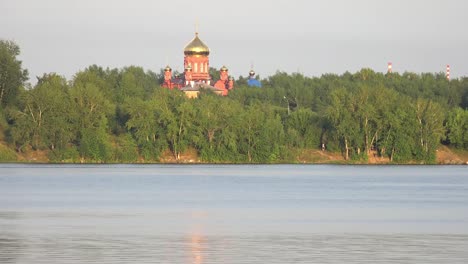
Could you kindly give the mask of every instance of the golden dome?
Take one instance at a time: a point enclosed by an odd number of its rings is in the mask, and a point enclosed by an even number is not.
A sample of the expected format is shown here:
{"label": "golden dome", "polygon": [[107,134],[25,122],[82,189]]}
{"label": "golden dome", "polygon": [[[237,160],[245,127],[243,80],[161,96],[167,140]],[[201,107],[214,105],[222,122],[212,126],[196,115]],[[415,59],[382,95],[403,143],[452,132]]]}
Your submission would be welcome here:
{"label": "golden dome", "polygon": [[198,33],[195,33],[195,38],[187,44],[185,48],[184,49],[184,54],[187,55],[209,55],[210,51],[207,45],[202,42],[198,36]]}

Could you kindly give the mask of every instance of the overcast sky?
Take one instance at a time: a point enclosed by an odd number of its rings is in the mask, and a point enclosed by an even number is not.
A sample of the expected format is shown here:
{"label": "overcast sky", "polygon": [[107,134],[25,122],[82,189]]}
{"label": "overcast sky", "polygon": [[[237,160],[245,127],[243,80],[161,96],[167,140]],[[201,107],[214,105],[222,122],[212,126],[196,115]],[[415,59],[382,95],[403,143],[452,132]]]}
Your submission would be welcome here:
{"label": "overcast sky", "polygon": [[451,65],[453,77],[468,76],[468,1],[460,0],[317,0],[234,0],[230,1],[200,0],[100,0],[0,0],[0,38],[16,41],[20,45],[23,64],[30,72],[30,78],[34,83],[37,76],[47,72],[55,72],[69,79],[77,72],[93,64],[111,68],[135,65],[157,72],[168,63],[176,70],[183,71],[183,48],[193,37],[197,20],[199,25],[200,38],[211,48],[210,61],[212,67],[228,66],[230,73],[236,77],[240,75],[246,76],[252,65],[263,78],[278,71],[300,72],[308,76],[319,76],[325,73],[355,72],[364,67],[368,67],[380,72],[385,72],[389,61],[393,62],[395,72],[443,72],[447,64]]}

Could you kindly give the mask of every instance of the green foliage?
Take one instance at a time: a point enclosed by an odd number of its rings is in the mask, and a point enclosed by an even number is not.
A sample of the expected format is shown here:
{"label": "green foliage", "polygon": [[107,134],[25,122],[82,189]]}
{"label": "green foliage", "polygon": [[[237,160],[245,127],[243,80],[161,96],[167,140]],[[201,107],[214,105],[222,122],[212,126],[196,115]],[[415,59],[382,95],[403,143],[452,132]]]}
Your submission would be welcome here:
{"label": "green foliage", "polygon": [[133,163],[137,161],[138,159],[138,147],[135,141],[131,136],[130,134],[125,134],[127,135],[122,135],[116,138],[115,140],[115,144],[113,152],[113,156],[112,160],[116,162],[127,163]]}
{"label": "green foliage", "polygon": [[241,122],[240,125],[236,127],[238,138],[238,152],[245,157],[247,162],[264,163],[276,161],[281,156],[280,147],[284,141],[283,125],[279,116],[275,114],[271,106],[260,104],[253,104],[245,108],[245,110],[239,113]]}
{"label": "green foliage", "polygon": [[394,101],[390,101],[391,106],[385,113],[383,117],[386,121],[378,142],[379,150],[381,155],[390,157],[391,160],[397,163],[402,163],[410,161],[414,158],[414,150],[416,147],[415,134],[417,123],[411,110],[412,104],[411,100],[406,97],[401,98],[393,98],[393,100],[397,100],[398,104]]}
{"label": "green foliage", "polygon": [[155,108],[155,118],[158,126],[162,129],[161,134],[173,154],[175,159],[180,159],[180,154],[188,148],[191,135],[191,124],[194,120],[195,111],[194,110],[192,104],[184,94],[175,90],[160,90],[154,94],[153,101]]}
{"label": "green foliage", "polygon": [[156,106],[153,100],[148,101],[144,101],[135,97],[134,99],[127,99],[122,110],[128,117],[126,124],[127,128],[135,140],[136,143],[139,148],[141,153],[145,160],[153,160],[158,159],[161,153],[166,146],[164,132],[161,126],[159,126],[158,117],[156,110]]}
{"label": "green foliage", "polygon": [[29,144],[35,149],[43,149],[48,148],[52,150],[64,147],[71,142],[74,136],[73,131],[73,124],[75,119],[68,92],[68,87],[65,80],[61,77],[51,73],[40,78],[38,84],[31,90],[23,91],[18,98],[18,102],[19,110],[10,112],[13,123],[11,128],[12,140],[20,150],[24,145]]}
{"label": "green foliage", "polygon": [[196,110],[194,125],[193,141],[200,154],[201,158],[206,161],[213,162],[220,162],[228,160],[233,161],[238,161],[243,160],[238,153],[237,135],[235,131],[236,127],[240,122],[238,114],[242,111],[242,106],[236,102],[225,98],[221,98],[214,94],[204,94],[196,101],[194,101],[194,106]]}
{"label": "green foliage", "polygon": [[73,86],[70,90],[70,94],[73,108],[77,112],[77,117],[74,124],[77,125],[76,132],[76,139],[81,157],[96,162],[107,162],[110,158],[112,153],[109,139],[108,116],[114,113],[115,106],[107,99],[99,88],[93,82],[75,82]]}
{"label": "green foliage", "polygon": [[287,138],[291,146],[299,148],[317,148],[321,145],[322,125],[323,120],[319,117],[317,113],[312,112],[310,109],[305,109],[301,108],[296,111],[291,113],[287,118],[286,123],[287,134]]}
{"label": "green foliage", "polygon": [[108,136],[104,131],[87,128],[82,130],[81,131],[81,135],[79,149],[80,156],[93,162],[108,162],[111,157],[112,151]]}
{"label": "green foliage", "polygon": [[[320,149],[323,143],[328,151],[341,151],[347,160],[365,161],[374,156],[388,157],[395,163],[417,162],[434,163],[436,150],[442,139],[445,144],[467,150],[468,142],[468,77],[447,81],[443,74],[392,73],[388,74],[377,73],[370,69],[363,69],[355,73],[329,74],[313,78],[298,73],[288,74],[280,71],[262,81],[263,88],[248,88],[245,79],[241,77],[227,97],[221,97],[209,92],[201,92],[198,99],[189,99],[180,91],[160,88],[162,75],[134,66],[117,69],[106,69],[93,65],[77,73],[70,82],[54,74],[47,74],[38,79],[38,84],[29,89],[22,89],[28,76],[18,59],[19,48],[14,42],[0,41],[0,133],[18,151],[31,148],[48,150],[51,161],[136,162],[141,157],[146,161],[157,161],[165,151],[170,151],[177,161],[187,149],[196,149],[201,160],[208,162],[240,162],[263,163],[292,161],[300,149]],[[210,73],[216,81],[219,76],[219,70],[211,68]],[[4,151],[2,155],[12,159],[16,157]]]}
{"label": "green foliage", "polygon": [[449,112],[446,123],[447,132],[446,137],[450,144],[457,148],[461,148],[468,149],[468,110],[464,110],[460,108],[456,108]]}
{"label": "green foliage", "polygon": [[17,59],[20,53],[20,49],[18,45],[12,41],[2,40],[0,38],[0,107],[4,107],[15,104],[18,94],[23,86],[25,81],[28,79],[28,74],[27,70],[22,69],[22,62]]}
{"label": "green foliage", "polygon": [[4,128],[5,130],[8,127],[7,116],[5,112],[1,106],[0,107],[0,139],[3,139]]}
{"label": "green foliage", "polygon": [[151,72],[145,73],[143,69],[139,67],[132,66],[124,68],[120,75],[120,81],[117,90],[117,102],[121,103],[127,98],[139,98],[143,99],[151,95],[155,89],[159,87],[158,82],[158,77],[155,73]]}
{"label": "green foliage", "polygon": [[220,78],[220,70],[212,67],[209,67],[209,74],[212,80],[219,80]]}
{"label": "green foliage", "polygon": [[59,149],[55,149],[49,152],[48,156],[50,161],[60,163],[65,162],[69,162],[76,163],[80,161],[80,156],[79,152],[75,146],[67,146],[67,147]]}
{"label": "green foliage", "polygon": [[416,115],[417,125],[417,140],[420,144],[416,150],[416,158],[431,163],[435,163],[435,151],[443,136],[445,131],[443,125],[443,121],[444,117],[442,109],[438,104],[428,100],[418,99],[414,105],[414,110]]}
{"label": "green foliage", "polygon": [[0,144],[0,163],[5,162],[14,162],[17,160],[16,155],[16,154],[13,150],[2,144]]}
{"label": "green foliage", "polygon": [[[443,110],[439,104],[427,99],[411,100],[381,86],[370,88],[367,83],[347,88],[336,89],[331,94],[331,100],[327,112],[327,116],[331,122],[333,130],[339,140],[346,160],[350,157],[355,160],[366,160],[373,149],[377,149],[382,155],[386,155],[398,162],[417,160],[433,163],[435,159],[435,151],[445,130],[442,125],[443,117]],[[366,81],[372,73],[368,71],[361,71],[356,77]]]}

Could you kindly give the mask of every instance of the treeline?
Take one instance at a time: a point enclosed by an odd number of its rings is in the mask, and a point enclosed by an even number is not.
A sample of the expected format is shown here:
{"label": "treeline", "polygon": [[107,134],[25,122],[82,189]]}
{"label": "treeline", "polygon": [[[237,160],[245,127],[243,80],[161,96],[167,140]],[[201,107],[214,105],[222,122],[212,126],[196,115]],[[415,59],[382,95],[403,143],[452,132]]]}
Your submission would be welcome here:
{"label": "treeline", "polygon": [[283,117],[283,130],[286,136],[285,143],[287,147],[306,148],[317,148],[324,143],[328,150],[341,151],[346,159],[365,160],[371,155],[384,156],[395,162],[405,163],[412,161],[435,163],[436,149],[441,143],[458,148],[468,149],[468,77],[448,81],[443,73],[435,74],[394,73],[388,74],[377,73],[367,68],[353,74],[347,73],[340,75],[328,74],[318,78],[309,78],[299,74],[278,73],[264,80],[264,89],[238,89],[229,96],[246,105],[257,101],[272,105],[289,107],[291,114]]}
{"label": "treeline", "polygon": [[297,152],[304,149],[324,149],[342,153],[346,159],[365,161],[370,155],[388,157],[397,163],[416,162],[434,163],[437,146],[443,144],[468,150],[468,77],[447,81],[444,74],[425,74],[403,73],[381,74],[368,69],[340,75],[329,74],[316,78],[279,72],[263,80],[263,88],[247,88],[245,78],[240,77],[234,90],[225,98],[203,91],[197,99],[189,99],[180,91],[160,88],[162,75],[133,66],[117,69],[107,69],[94,65],[78,73],[69,81],[54,73],[43,75],[33,87],[26,87],[27,74],[18,59],[19,47],[12,42],[0,41],[0,66],[1,134],[14,151],[47,150],[51,161],[120,162],[156,162],[169,151],[176,160],[188,149],[195,149],[203,162],[295,162]]}

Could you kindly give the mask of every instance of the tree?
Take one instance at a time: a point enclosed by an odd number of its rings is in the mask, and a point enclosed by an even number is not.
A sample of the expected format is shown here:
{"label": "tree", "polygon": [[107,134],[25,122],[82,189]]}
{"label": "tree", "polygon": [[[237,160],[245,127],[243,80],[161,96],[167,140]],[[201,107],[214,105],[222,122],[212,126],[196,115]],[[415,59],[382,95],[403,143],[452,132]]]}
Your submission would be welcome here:
{"label": "tree", "polygon": [[160,126],[167,143],[176,160],[180,160],[180,155],[191,144],[192,124],[194,123],[195,111],[193,107],[193,103],[181,92],[177,90],[158,89],[153,96],[156,109],[156,118],[158,126]]}
{"label": "tree", "polygon": [[114,145],[113,156],[113,160],[119,162],[132,163],[137,161],[138,159],[138,147],[135,141],[130,134],[125,134],[119,136],[115,138]]}
{"label": "tree", "polygon": [[435,151],[440,141],[444,134],[443,121],[444,118],[443,111],[440,105],[429,100],[418,99],[414,106],[414,111],[418,125],[418,135],[417,139],[420,147],[418,153],[417,158],[430,162],[435,161]]}
{"label": "tree", "polygon": [[220,79],[220,73],[219,69],[213,68],[214,67],[209,67],[209,74],[211,78],[211,80],[215,81],[215,82]]}
{"label": "tree", "polygon": [[92,84],[98,88],[108,100],[115,103],[116,101],[116,87],[119,81],[119,72],[117,69],[113,70],[104,70],[103,68],[96,65],[91,65],[84,70],[79,72],[74,75],[73,81],[74,85],[79,85],[83,86],[87,84]]}
{"label": "tree", "polygon": [[292,146],[302,148],[317,148],[320,144],[321,137],[322,131],[322,121],[320,117],[309,109],[305,109],[301,108],[293,112],[287,117],[286,122],[287,138],[292,140],[291,142]]}
{"label": "tree", "polygon": [[468,77],[463,77],[465,78],[461,78],[460,85],[460,93],[462,98],[461,99],[460,107],[465,110],[468,109]]}
{"label": "tree", "polygon": [[126,123],[126,126],[128,130],[134,137],[142,155],[146,159],[157,159],[162,151],[167,147],[166,136],[165,137],[164,127],[160,125],[159,120],[160,120],[157,106],[158,104],[158,98],[153,98],[147,101],[137,98],[130,98],[125,101],[123,108],[123,111],[128,115],[128,119]]}
{"label": "tree", "polygon": [[40,78],[38,83],[32,90],[24,91],[19,99],[20,111],[13,111],[13,116],[14,124],[12,128],[12,136],[19,149],[26,144],[30,144],[35,149],[39,149],[47,147],[52,150],[65,148],[70,143],[73,138],[73,122],[75,122],[73,108],[70,108],[70,98],[68,92],[68,87],[64,78],[51,73]]}
{"label": "tree", "polygon": [[239,123],[238,117],[242,109],[241,105],[236,101],[229,98],[223,98],[211,93],[200,95],[199,100],[195,101],[196,117],[193,125],[194,129],[194,135],[193,140],[198,149],[202,159],[208,161],[216,162],[229,160],[236,161],[241,158],[237,154],[237,136],[235,126]]}
{"label": "tree", "polygon": [[246,156],[248,162],[271,162],[277,160],[281,155],[281,150],[280,146],[284,143],[284,129],[279,116],[275,114],[271,107],[265,104],[261,104],[257,103],[246,107],[239,115],[239,123],[236,124],[238,139],[238,152]]}
{"label": "tree", "polygon": [[445,126],[447,130],[446,137],[449,143],[457,148],[461,148],[468,149],[468,110],[464,110],[460,108],[456,108],[449,112]]}
{"label": "tree", "polygon": [[327,110],[327,118],[330,120],[341,146],[343,147],[345,160],[348,160],[350,156],[350,149],[354,141],[358,138],[359,132],[359,124],[353,119],[352,112],[353,110],[351,100],[350,102],[351,95],[345,88],[335,90],[331,94],[331,103]]}
{"label": "tree", "polygon": [[80,153],[83,158],[88,158],[100,162],[105,161],[111,157],[111,152],[107,116],[113,113],[115,108],[97,87],[91,83],[75,83],[71,89],[70,93],[72,102],[72,107],[76,109],[78,118],[75,123],[77,134],[76,136]]}
{"label": "tree", "polygon": [[414,154],[416,147],[415,140],[417,128],[417,123],[412,110],[414,104],[410,97],[398,95],[391,96],[391,94],[386,96],[387,102],[381,110],[381,117],[382,129],[379,137],[377,140],[377,145],[380,155],[389,157],[391,162],[392,161],[400,163],[407,162],[414,159]]}
{"label": "tree", "polygon": [[16,99],[19,92],[24,83],[28,78],[28,73],[26,69],[22,69],[22,62],[17,59],[20,53],[20,49],[18,45],[12,41],[0,40],[0,107],[4,108],[8,105],[13,104]]}

